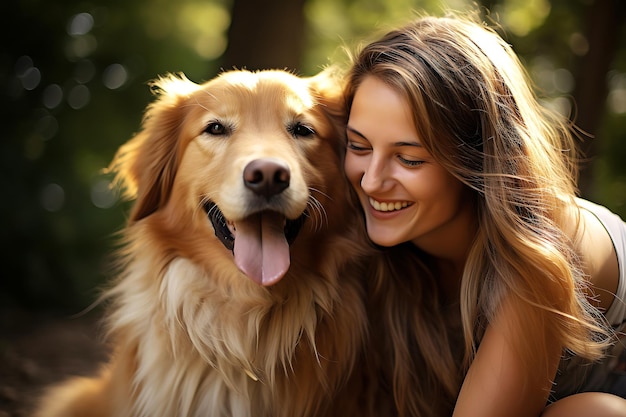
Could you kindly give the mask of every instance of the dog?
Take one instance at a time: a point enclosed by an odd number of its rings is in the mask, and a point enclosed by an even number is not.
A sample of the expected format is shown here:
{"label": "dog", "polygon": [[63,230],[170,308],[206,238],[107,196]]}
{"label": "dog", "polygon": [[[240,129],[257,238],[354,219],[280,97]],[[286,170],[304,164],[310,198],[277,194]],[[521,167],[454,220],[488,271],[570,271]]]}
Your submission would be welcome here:
{"label": "dog", "polygon": [[112,357],[97,377],[71,379],[43,396],[36,417],[84,416],[94,417],[319,416],[344,415],[358,396],[342,395],[362,352],[367,329],[363,282],[369,251],[361,217],[342,170],[344,149],[345,111],[339,84],[328,69],[306,79],[283,70],[229,70],[202,84],[193,83],[182,75],[166,75],[153,83],[157,98],[147,107],[140,132],[119,149],[109,168],[128,197],[134,200],[125,229],[119,276],[105,293],[109,309],[106,320],[107,336],[112,346]]}

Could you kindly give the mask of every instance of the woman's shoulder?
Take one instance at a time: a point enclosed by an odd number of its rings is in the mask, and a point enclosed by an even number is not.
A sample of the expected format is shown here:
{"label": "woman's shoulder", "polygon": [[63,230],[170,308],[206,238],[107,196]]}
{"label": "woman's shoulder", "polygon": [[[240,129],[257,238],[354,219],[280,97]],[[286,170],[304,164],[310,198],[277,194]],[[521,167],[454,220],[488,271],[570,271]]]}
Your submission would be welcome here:
{"label": "woman's shoulder", "polygon": [[577,251],[582,258],[585,271],[593,290],[593,296],[598,300],[594,304],[605,312],[612,303],[618,288],[620,272],[624,273],[624,256],[626,252],[626,225],[619,216],[613,213],[605,207],[583,199],[575,199],[579,210],[579,225],[576,239]]}
{"label": "woman's shoulder", "polygon": [[575,198],[574,200],[579,208],[591,213],[601,221],[608,230],[614,227],[618,227],[626,230],[626,224],[622,218],[604,206],[582,198]]}

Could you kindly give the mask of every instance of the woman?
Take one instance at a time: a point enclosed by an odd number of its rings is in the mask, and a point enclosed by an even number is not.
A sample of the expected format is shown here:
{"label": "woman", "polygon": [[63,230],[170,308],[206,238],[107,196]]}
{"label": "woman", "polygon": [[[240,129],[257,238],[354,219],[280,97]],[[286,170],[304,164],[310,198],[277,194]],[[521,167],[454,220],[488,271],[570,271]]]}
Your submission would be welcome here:
{"label": "woman", "polygon": [[514,52],[494,31],[470,19],[424,17],[365,46],[354,61],[346,86],[348,110],[346,173],[359,198],[371,242],[387,249],[383,260],[396,270],[396,282],[374,281],[373,331],[397,408],[400,415],[441,416],[626,416],[626,399],[604,392],[615,360],[608,354],[615,345],[626,315],[625,224],[606,209],[575,197],[576,169],[572,129],[563,118],[541,107]]}

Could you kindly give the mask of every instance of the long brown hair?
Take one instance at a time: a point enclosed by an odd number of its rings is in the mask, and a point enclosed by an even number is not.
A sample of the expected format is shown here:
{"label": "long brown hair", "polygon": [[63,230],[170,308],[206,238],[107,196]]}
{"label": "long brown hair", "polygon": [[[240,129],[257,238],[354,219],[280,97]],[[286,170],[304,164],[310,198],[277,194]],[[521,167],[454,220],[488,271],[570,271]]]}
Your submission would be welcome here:
{"label": "long brown hair", "polygon": [[[401,415],[439,415],[446,410],[451,411],[464,375],[472,361],[485,329],[504,299],[512,306],[510,315],[501,321],[512,335],[518,353],[528,366],[548,368],[548,352],[553,341],[583,358],[595,359],[602,354],[605,333],[600,313],[588,303],[582,291],[585,281],[573,243],[564,229],[572,215],[568,209],[576,196],[577,164],[575,136],[568,120],[540,105],[522,65],[511,48],[495,31],[472,17],[422,17],[365,46],[355,58],[348,78],[346,90],[348,111],[357,88],[365,77],[376,77],[404,96],[411,107],[416,129],[421,142],[437,162],[473,190],[478,232],[469,253],[461,283],[460,308],[463,353],[452,352],[454,329],[446,319],[426,258],[404,245],[388,250],[382,261],[397,272],[393,282],[375,282],[373,293],[383,314],[390,349],[393,353],[393,384],[396,403]],[[409,270],[407,256],[415,260]]]}

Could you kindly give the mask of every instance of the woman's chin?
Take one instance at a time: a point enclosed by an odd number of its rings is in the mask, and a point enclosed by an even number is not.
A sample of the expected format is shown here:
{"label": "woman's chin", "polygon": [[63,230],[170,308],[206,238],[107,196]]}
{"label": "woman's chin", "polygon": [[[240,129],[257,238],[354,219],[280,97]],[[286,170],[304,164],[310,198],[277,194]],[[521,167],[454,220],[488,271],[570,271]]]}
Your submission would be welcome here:
{"label": "woman's chin", "polygon": [[398,238],[397,234],[395,234],[378,230],[372,230],[368,227],[368,235],[371,241],[375,244],[379,246],[385,247],[389,247],[396,246],[404,241]]}

